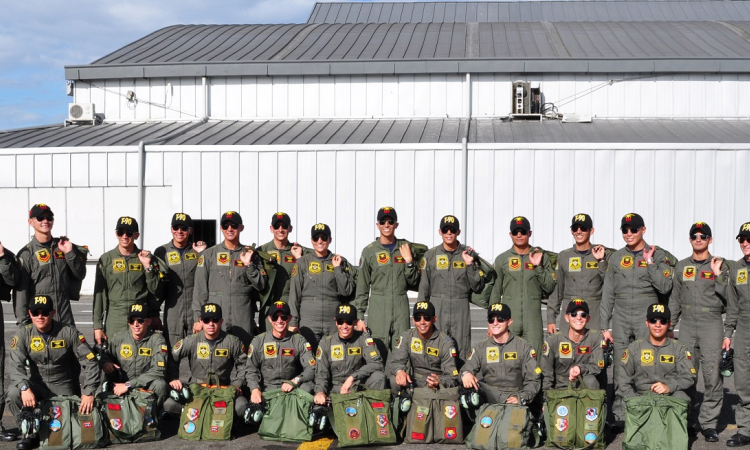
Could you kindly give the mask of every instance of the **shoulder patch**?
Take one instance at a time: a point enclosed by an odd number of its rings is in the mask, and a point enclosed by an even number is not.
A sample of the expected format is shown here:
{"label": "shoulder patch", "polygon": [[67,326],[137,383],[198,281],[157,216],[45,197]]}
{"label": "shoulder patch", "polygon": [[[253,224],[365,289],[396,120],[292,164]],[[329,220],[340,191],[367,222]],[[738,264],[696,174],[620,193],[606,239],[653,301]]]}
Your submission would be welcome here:
{"label": "shoulder patch", "polygon": [[11,339],[10,349],[15,349],[19,339],[18,336],[13,336],[12,341]]}
{"label": "shoulder patch", "polygon": [[629,358],[629,353],[627,349],[626,349],[623,354],[621,358],[621,360],[623,363],[627,363]]}
{"label": "shoulder patch", "polygon": [[536,367],[534,370],[534,371],[536,375],[540,375],[542,373],[542,369],[540,367]]}
{"label": "shoulder patch", "polygon": [[173,350],[175,350],[175,351],[180,349],[182,345],[182,340],[180,340],[174,345]]}
{"label": "shoulder patch", "polygon": [[543,344],[542,351],[544,356],[548,356],[549,352],[549,345],[547,341],[546,340]]}

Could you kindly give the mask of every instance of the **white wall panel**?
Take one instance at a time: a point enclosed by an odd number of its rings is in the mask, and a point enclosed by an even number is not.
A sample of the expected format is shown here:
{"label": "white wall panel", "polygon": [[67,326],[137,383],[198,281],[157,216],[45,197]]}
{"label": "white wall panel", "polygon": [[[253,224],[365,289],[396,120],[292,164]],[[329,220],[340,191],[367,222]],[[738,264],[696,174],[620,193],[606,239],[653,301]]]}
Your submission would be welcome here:
{"label": "white wall panel", "polygon": [[0,155],[0,188],[10,188],[15,187],[16,183],[16,155]]}
{"label": "white wall panel", "polygon": [[[273,100],[272,107],[272,113],[274,117],[280,117],[289,116],[289,105],[291,101],[289,97],[289,86],[288,79],[284,79],[283,82],[274,82],[272,86],[272,96]],[[317,89],[317,83],[313,83],[312,87]]]}
{"label": "white wall panel", "polygon": [[48,154],[40,154],[38,155],[34,155],[34,186],[41,187],[52,187],[52,155]]}
{"label": "white wall panel", "polygon": [[107,186],[108,168],[108,154],[104,153],[92,153],[88,155],[89,157],[89,186]]}
{"label": "white wall panel", "polygon": [[31,206],[28,189],[22,188],[6,188],[0,188],[0,208],[3,212],[3,220],[0,220],[0,241],[4,247],[16,253],[28,242],[32,233],[27,221],[29,212]]}
{"label": "white wall panel", "polygon": [[[336,179],[336,191],[325,196],[336,204],[335,217],[335,227],[333,231],[335,235],[333,246],[336,252],[347,257],[352,264],[358,264],[362,248],[357,246],[357,235],[360,231],[356,226],[356,216],[352,213],[356,202],[357,193],[356,188],[356,173],[355,169],[356,159],[355,151],[338,151],[333,154],[335,161],[335,172],[331,173]],[[366,236],[368,231],[365,226],[360,232]]]}
{"label": "white wall panel", "polygon": [[[392,170],[395,172],[394,183],[394,197],[391,203],[384,203],[375,207],[378,209],[384,206],[392,206],[397,210],[399,223],[398,236],[413,241],[415,233],[414,226],[414,221],[416,213],[415,206],[417,199],[420,194],[415,187],[414,172],[415,171],[414,162],[415,155],[414,151],[394,151],[395,163]],[[373,224],[374,224],[377,218],[375,209],[371,214],[367,216]],[[367,233],[371,230],[364,229],[367,236],[378,234],[374,225],[371,233]]]}
{"label": "white wall panel", "polygon": [[254,176],[244,175],[248,183],[258,183],[258,193],[256,210],[264,214],[258,214],[257,220],[253,224],[253,229],[258,230],[262,237],[268,228],[271,214],[280,210],[278,204],[278,192],[286,189],[278,185],[279,180],[278,153],[272,152],[263,152],[258,155],[259,160],[258,175]]}
{"label": "white wall panel", "polygon": [[34,186],[34,177],[35,173],[34,168],[34,155],[18,155],[16,158],[16,187],[30,187]]}
{"label": "white wall panel", "polygon": [[109,153],[107,156],[107,179],[103,183],[103,185],[114,186],[126,186],[127,166],[126,153]]}
{"label": "white wall panel", "polygon": [[[435,150],[417,150],[415,153],[414,173],[415,195],[415,217],[414,222],[415,236],[415,240],[430,246],[435,245],[438,227],[434,211],[437,198],[436,192],[434,188],[435,180]],[[370,208],[372,211],[374,204]]]}
{"label": "white wall panel", "polygon": [[201,187],[202,172],[201,167],[201,153],[193,152],[182,153],[182,207],[183,211],[197,211],[200,213],[193,218],[198,218],[213,219],[203,214],[202,206]]}
{"label": "white wall panel", "polygon": [[[265,195],[268,191],[259,189],[257,178],[253,176],[260,168],[258,152],[242,152],[240,155],[240,168],[239,173],[245,175],[238,184],[238,188],[240,192],[239,205],[237,211],[243,216],[243,221],[249,223],[251,229],[258,222],[259,212],[257,204],[259,195]],[[255,234],[246,229],[242,241],[252,243]],[[220,230],[218,230],[218,238],[222,239]],[[215,219],[218,221],[220,217],[218,214]],[[266,242],[266,240],[261,240],[261,242]],[[227,188],[231,187],[227,184]]]}
{"label": "white wall panel", "polygon": [[[355,152],[355,177],[356,203],[350,206],[349,210],[353,212],[355,216],[356,234],[356,248],[361,249],[370,243],[376,235],[374,227],[378,207],[375,199],[379,188],[378,184],[378,175],[377,170],[373,170],[376,165],[376,152],[364,150]],[[398,206],[388,203],[391,206],[397,207]]]}
{"label": "white wall panel", "polygon": [[[67,195],[67,212],[69,219],[67,226],[68,235],[72,241],[80,245],[87,245],[91,254],[90,258],[95,261],[106,251],[117,245],[115,230],[115,224],[117,217],[112,218],[109,222],[105,222],[104,188],[70,188],[65,190]],[[94,268],[89,267],[86,279],[93,279]],[[115,199],[115,204],[120,204],[121,199]]]}
{"label": "white wall panel", "polygon": [[[265,220],[268,222],[272,214],[278,211],[281,211],[291,215],[297,210],[297,194],[298,175],[297,154],[293,152],[280,152],[278,155],[278,171],[272,175],[276,177],[274,183],[268,188],[276,190],[277,202],[271,210],[263,210],[259,208],[261,215],[261,223]],[[297,227],[296,216],[291,216],[294,228],[293,232],[293,236],[297,236],[301,231],[304,236],[304,227]],[[354,171],[352,163],[352,167],[344,170]],[[260,228],[262,234],[264,227]]]}
{"label": "white wall panel", "polygon": [[[317,214],[317,201],[320,197],[317,191],[317,158],[315,152],[298,152],[297,206],[297,210],[295,222],[300,228],[299,238],[302,244],[308,246],[310,233],[309,232],[311,226],[324,219]],[[335,224],[328,224],[332,226]]]}
{"label": "white wall panel", "polygon": [[[221,191],[224,183],[221,178],[220,161],[220,153],[201,153],[201,176],[200,181],[201,213],[201,217],[211,218],[215,217],[220,218],[224,211],[221,210]],[[235,183],[231,180],[227,180],[227,188]],[[241,189],[244,185],[240,182],[238,187]]]}
{"label": "white wall panel", "polygon": [[69,187],[71,184],[71,167],[70,163],[71,159],[71,154],[56,154],[52,156],[52,181],[54,187]]}

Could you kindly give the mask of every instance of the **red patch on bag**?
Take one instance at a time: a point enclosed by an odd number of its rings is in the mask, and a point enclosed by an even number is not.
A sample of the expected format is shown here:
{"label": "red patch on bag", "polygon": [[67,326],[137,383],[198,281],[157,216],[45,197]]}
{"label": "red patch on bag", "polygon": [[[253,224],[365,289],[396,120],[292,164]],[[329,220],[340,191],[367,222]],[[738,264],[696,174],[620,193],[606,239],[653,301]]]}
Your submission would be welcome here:
{"label": "red patch on bag", "polygon": [[217,426],[211,426],[210,431],[213,432],[219,432],[219,427]]}
{"label": "red patch on bag", "polygon": [[118,404],[108,404],[108,409],[113,410],[121,410],[121,406]]}
{"label": "red patch on bag", "polygon": [[370,404],[374,408],[384,408],[384,403],[380,402],[375,402]]}
{"label": "red patch on bag", "polygon": [[92,422],[88,421],[87,422],[83,422],[82,425],[85,428],[92,428],[93,426]]}
{"label": "red patch on bag", "polygon": [[412,439],[419,440],[425,440],[425,435],[424,433],[420,433],[412,432],[411,437]]}
{"label": "red patch on bag", "polygon": [[227,407],[227,403],[224,401],[217,401],[219,402],[214,402],[214,406],[218,408],[225,408]]}

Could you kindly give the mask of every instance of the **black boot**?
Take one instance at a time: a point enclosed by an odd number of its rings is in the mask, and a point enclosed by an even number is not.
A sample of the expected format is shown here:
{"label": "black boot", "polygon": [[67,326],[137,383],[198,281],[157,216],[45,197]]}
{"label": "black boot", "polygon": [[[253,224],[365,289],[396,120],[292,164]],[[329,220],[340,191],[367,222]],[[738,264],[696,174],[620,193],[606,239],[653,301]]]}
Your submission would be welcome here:
{"label": "black boot", "polygon": [[746,445],[750,443],[750,437],[737,433],[729,439],[725,444],[729,447],[738,447]]}
{"label": "black boot", "polygon": [[38,448],[40,443],[39,440],[38,435],[34,434],[35,435],[30,435],[19,442],[16,445],[17,450],[32,450]]}
{"label": "black boot", "polygon": [[0,430],[0,440],[7,442],[9,442],[17,440],[20,434],[16,431],[8,430],[2,429],[4,430]]}
{"label": "black boot", "polygon": [[716,429],[710,428],[706,429],[705,429],[701,432],[704,437],[706,442],[717,442],[719,441],[719,437]]}

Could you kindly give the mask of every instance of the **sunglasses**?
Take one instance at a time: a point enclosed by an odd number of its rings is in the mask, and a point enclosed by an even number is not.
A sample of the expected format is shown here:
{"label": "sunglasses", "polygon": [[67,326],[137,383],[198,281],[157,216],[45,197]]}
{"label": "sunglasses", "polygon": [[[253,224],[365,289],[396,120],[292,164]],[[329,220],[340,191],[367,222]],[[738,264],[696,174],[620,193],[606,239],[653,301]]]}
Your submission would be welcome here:
{"label": "sunglasses", "polygon": [[276,230],[282,229],[287,230],[289,229],[289,226],[284,223],[280,222],[277,222],[277,223],[273,225],[273,229]]}
{"label": "sunglasses", "polygon": [[590,229],[590,227],[586,226],[578,225],[574,225],[576,226],[572,226],[571,229],[573,232],[577,232],[579,231],[584,232],[588,232]]}
{"label": "sunglasses", "polygon": [[517,228],[510,233],[515,236],[516,236],[520,234],[521,235],[525,236],[529,233],[525,230],[520,228]]}
{"label": "sunglasses", "polygon": [[34,311],[31,313],[33,317],[41,317],[39,316],[45,317],[49,317],[51,313],[51,311],[47,311],[37,310],[38,311]]}
{"label": "sunglasses", "polygon": [[328,237],[324,235],[320,234],[313,237],[312,236],[312,240],[313,242],[324,241],[328,241]]}
{"label": "sunglasses", "polygon": [[290,316],[282,314],[278,314],[271,317],[273,322],[282,321],[288,321],[289,317]]}
{"label": "sunglasses", "polygon": [[141,317],[133,317],[128,319],[128,323],[130,324],[134,324],[136,322],[140,324],[144,324],[146,319]]}
{"label": "sunglasses", "polygon": [[434,316],[428,315],[414,315],[413,318],[415,322],[419,322],[423,320],[427,322],[428,322],[432,321],[433,317]]}
{"label": "sunglasses", "polygon": [[221,228],[224,230],[228,230],[230,228],[237,230],[239,227],[240,226],[231,222],[225,222],[221,224]]}
{"label": "sunglasses", "polygon": [[453,229],[449,227],[444,227],[446,228],[442,228],[441,231],[444,234],[456,234],[456,230]]}
{"label": "sunglasses", "polygon": [[589,317],[589,313],[588,313],[584,311],[577,311],[575,312],[569,313],[570,317],[573,318],[579,317],[584,319],[588,317]]}
{"label": "sunglasses", "polygon": [[699,238],[704,241],[708,240],[709,236],[705,234],[694,234],[690,236],[691,241],[692,240],[696,240]]}
{"label": "sunglasses", "polygon": [[54,221],[54,217],[53,216],[45,215],[44,216],[40,216],[36,217],[36,220],[39,222],[45,221],[46,220],[50,222]]}
{"label": "sunglasses", "polygon": [[343,325],[345,324],[351,326],[353,325],[354,321],[349,319],[336,319],[337,326],[338,325]]}
{"label": "sunglasses", "polygon": [[395,223],[395,221],[391,219],[386,219],[388,220],[380,220],[379,223],[381,226],[386,225],[386,222],[389,225],[394,225]]}
{"label": "sunglasses", "polygon": [[621,230],[622,234],[629,234],[627,233],[633,234],[637,234],[640,228],[630,227],[622,227]]}
{"label": "sunglasses", "polygon": [[488,323],[491,324],[495,322],[496,321],[499,323],[504,323],[507,319],[496,316],[493,315],[493,316],[487,318]]}
{"label": "sunglasses", "polygon": [[204,324],[212,324],[210,323],[218,324],[221,319],[213,318],[205,318],[200,321]]}
{"label": "sunglasses", "polygon": [[124,235],[128,237],[128,238],[132,238],[134,234],[132,231],[121,229],[117,229],[116,233],[118,237],[122,237]]}
{"label": "sunglasses", "polygon": [[662,325],[667,325],[667,324],[669,321],[667,319],[663,318],[652,318],[648,320],[650,324],[656,324],[657,322],[661,324]]}
{"label": "sunglasses", "polygon": [[179,225],[178,226],[174,226],[173,225],[172,230],[176,232],[178,231],[187,232],[189,228],[185,226]]}
{"label": "sunglasses", "polygon": [[738,240],[739,243],[742,244],[746,243],[746,242],[750,241],[750,238],[744,237],[739,237]]}

